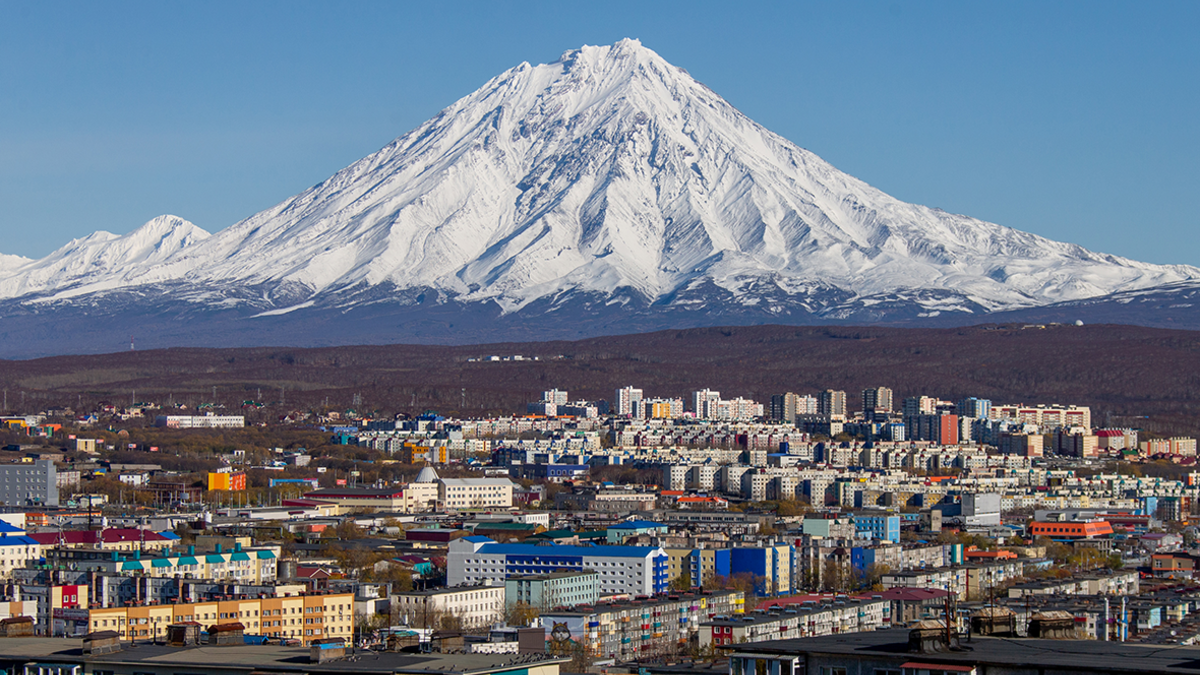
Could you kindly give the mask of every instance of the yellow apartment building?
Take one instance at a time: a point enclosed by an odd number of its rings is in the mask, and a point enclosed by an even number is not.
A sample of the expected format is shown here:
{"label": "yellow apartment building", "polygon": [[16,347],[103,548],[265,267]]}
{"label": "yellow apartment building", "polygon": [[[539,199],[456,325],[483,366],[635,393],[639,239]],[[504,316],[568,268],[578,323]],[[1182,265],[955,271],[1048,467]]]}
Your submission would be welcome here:
{"label": "yellow apartment building", "polygon": [[246,634],[297,640],[306,645],[314,640],[326,638],[352,638],[354,627],[354,594],[342,593],[239,599],[167,605],[149,605],[89,610],[89,623],[91,631],[116,630],[124,641],[165,639],[168,626],[173,623],[194,621],[207,628],[212,625],[239,622],[244,626]]}

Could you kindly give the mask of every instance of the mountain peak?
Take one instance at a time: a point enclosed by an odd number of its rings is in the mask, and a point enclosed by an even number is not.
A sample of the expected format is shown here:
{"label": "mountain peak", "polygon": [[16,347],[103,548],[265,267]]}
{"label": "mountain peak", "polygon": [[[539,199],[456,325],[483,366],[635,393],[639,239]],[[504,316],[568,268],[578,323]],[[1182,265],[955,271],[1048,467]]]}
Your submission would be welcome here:
{"label": "mountain peak", "polygon": [[211,236],[207,231],[180,217],[168,214],[163,214],[148,221],[133,232],[131,236],[173,236],[181,238],[189,238],[203,239]]}
{"label": "mountain peak", "polygon": [[977,313],[1034,307],[1200,279],[1196,267],[1151,265],[1100,254],[1002,226],[896,200],[752,121],[712,91],[635,39],[569,50],[553,63],[511,68],[405,135],[312,188],[213,235],[176,216],[159,216],[127,235],[96,234],[12,271],[0,263],[0,298],[34,298],[167,287],[187,289],[189,301],[251,308],[262,318],[321,306],[342,311],[365,304],[441,302],[515,312],[556,312],[587,296],[596,306],[720,316],[739,313],[774,320],[911,317]]}
{"label": "mountain peak", "polygon": [[649,48],[643,46],[639,39],[625,38],[612,45],[585,45],[579,48],[565,51],[556,63],[569,67],[584,65],[594,67],[601,64],[654,59],[662,60],[658,54]]}

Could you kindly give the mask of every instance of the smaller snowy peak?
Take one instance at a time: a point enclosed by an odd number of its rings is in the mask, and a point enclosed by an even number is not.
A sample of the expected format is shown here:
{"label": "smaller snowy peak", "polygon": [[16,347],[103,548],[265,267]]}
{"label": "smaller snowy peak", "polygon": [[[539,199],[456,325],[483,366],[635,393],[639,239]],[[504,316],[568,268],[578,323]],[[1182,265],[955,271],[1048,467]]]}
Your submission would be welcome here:
{"label": "smaller snowy peak", "polygon": [[0,279],[0,297],[15,297],[31,293],[63,288],[82,283],[92,287],[114,286],[137,277],[142,272],[177,259],[192,247],[210,237],[209,233],[190,222],[177,216],[162,214],[127,234],[119,235],[102,230],[72,241],[44,258],[13,268],[0,267],[6,278]]}
{"label": "smaller snowy peak", "polygon": [[4,274],[22,267],[32,262],[32,259],[17,255],[7,254],[0,254],[0,274]]}
{"label": "smaller snowy peak", "polygon": [[168,214],[164,214],[154,218],[132,232],[127,236],[145,239],[158,238],[156,239],[191,243],[212,236],[207,231],[180,217]]}
{"label": "smaller snowy peak", "polygon": [[99,231],[85,238],[74,240],[37,263],[62,262],[62,272],[70,272],[72,268],[82,269],[86,268],[94,272],[97,268],[112,269],[134,264],[156,264],[165,262],[179,252],[209,237],[209,233],[190,222],[174,215],[160,215],[125,235],[117,235],[103,231]]}

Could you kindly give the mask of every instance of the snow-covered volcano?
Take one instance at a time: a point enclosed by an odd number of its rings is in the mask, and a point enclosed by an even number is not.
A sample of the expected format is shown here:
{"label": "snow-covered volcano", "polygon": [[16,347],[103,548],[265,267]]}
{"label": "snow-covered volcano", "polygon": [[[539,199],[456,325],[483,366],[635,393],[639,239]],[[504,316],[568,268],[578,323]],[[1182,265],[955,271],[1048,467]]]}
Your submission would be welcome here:
{"label": "snow-covered volcano", "polygon": [[[43,317],[64,306],[137,306],[131,297],[152,298],[159,313],[233,310],[241,320],[263,322],[289,313],[422,306],[463,307],[495,317],[520,316],[525,324],[552,322],[581,307],[607,312],[610,333],[625,315],[654,323],[653,316],[690,316],[687,322],[872,320],[1016,310],[1200,280],[1200,268],[1140,263],[892,198],[752,121],[710,90],[635,40],[568,51],[556,63],[513,67],[389,145],[300,194],[211,236],[184,220],[164,215],[124,237],[98,232],[37,261],[0,257],[0,300]],[[461,341],[449,330],[422,339]]]}

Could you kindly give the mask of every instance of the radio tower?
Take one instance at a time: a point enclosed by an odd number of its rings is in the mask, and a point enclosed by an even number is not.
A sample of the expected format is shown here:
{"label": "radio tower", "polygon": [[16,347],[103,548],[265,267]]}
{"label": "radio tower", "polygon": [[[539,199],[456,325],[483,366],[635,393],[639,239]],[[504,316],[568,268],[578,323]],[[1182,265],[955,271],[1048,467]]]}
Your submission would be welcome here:
{"label": "radio tower", "polygon": [[135,349],[134,340],[134,336],[130,335],[130,351],[134,351]]}

